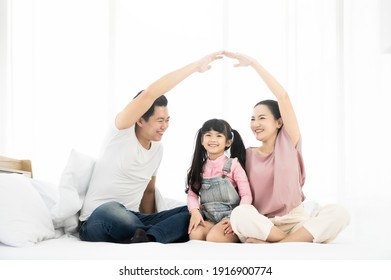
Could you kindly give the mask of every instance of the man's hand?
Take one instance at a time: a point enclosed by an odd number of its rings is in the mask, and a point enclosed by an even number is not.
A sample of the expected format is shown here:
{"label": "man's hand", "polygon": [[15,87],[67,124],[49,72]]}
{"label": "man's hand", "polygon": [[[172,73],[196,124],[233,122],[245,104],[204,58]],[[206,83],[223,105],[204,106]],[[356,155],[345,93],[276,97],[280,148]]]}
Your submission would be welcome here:
{"label": "man's hand", "polygon": [[211,67],[210,63],[218,59],[224,58],[223,57],[223,51],[219,51],[208,55],[195,62],[196,63],[196,67],[198,72],[202,73],[210,69]]}

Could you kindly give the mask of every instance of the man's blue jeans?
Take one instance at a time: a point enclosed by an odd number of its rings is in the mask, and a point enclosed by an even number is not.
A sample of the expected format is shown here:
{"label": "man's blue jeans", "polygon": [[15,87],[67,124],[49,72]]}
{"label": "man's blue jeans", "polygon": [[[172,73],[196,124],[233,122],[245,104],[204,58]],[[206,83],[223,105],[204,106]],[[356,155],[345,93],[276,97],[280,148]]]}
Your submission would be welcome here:
{"label": "man's blue jeans", "polygon": [[114,202],[108,202],[96,208],[86,222],[82,223],[79,234],[81,240],[85,241],[100,242],[129,243],[135,232],[139,228],[145,230],[147,234],[153,236],[157,242],[164,243],[180,242],[188,240],[188,229],[190,216],[187,207],[183,206],[153,214],[145,214],[128,210],[121,203]]}

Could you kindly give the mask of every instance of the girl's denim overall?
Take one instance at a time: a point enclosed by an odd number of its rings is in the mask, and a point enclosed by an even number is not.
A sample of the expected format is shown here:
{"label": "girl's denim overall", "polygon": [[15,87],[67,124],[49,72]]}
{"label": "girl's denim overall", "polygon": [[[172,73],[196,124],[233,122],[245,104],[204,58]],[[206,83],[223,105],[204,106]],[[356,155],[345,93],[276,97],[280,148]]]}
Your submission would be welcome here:
{"label": "girl's denim overall", "polygon": [[226,175],[230,171],[232,162],[232,158],[228,158],[223,168],[223,174],[221,177],[217,177],[205,179],[202,179],[202,185],[200,191],[200,197],[201,211],[204,217],[208,220],[214,223],[218,223],[224,218],[229,218],[232,211],[235,207],[239,205],[240,200],[239,195]]}

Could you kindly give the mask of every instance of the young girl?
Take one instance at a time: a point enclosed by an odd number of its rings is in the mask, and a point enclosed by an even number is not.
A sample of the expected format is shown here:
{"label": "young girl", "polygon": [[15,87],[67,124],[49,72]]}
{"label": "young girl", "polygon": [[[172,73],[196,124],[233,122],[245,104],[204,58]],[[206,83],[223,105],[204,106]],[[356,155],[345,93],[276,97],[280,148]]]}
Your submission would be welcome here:
{"label": "young girl", "polygon": [[277,100],[265,100],[257,103],[253,109],[251,120],[251,128],[257,140],[262,144],[258,147],[251,147],[247,149],[246,171],[251,185],[254,200],[253,206],[245,205],[237,207],[232,213],[231,218],[232,228],[242,242],[258,243],[277,242],[307,242],[326,243],[332,241],[349,223],[349,215],[345,208],[336,204],[331,204],[321,207],[317,215],[311,216],[306,212],[303,206],[304,196],[302,189],[305,179],[305,171],[301,145],[301,134],[296,116],[288,94],[280,84],[255,59],[239,53],[223,52],[226,56],[238,60],[237,66],[251,66],[267,85]]}
{"label": "young girl", "polygon": [[[197,133],[196,143],[192,163],[187,175],[187,179],[188,209],[191,214],[189,229],[189,238],[192,240],[204,240],[216,242],[239,242],[238,238],[233,232],[230,225],[229,218],[232,210],[239,204],[252,204],[252,198],[251,192],[247,177],[244,169],[246,157],[246,151],[240,134],[229,125],[225,120],[217,119],[212,119],[205,122],[202,127]],[[225,151],[230,149],[230,159],[225,155]]]}

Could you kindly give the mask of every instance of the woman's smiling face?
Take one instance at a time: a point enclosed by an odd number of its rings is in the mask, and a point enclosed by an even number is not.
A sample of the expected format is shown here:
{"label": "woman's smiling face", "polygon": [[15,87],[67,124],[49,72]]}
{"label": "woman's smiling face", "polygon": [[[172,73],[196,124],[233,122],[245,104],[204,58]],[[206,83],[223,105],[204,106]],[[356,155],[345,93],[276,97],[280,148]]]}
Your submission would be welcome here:
{"label": "woman's smiling face", "polygon": [[251,118],[251,122],[250,126],[257,140],[264,142],[271,138],[273,136],[274,138],[277,134],[278,130],[281,126],[280,122],[274,118],[274,117],[268,106],[262,104],[257,106],[253,110],[253,114]]}

